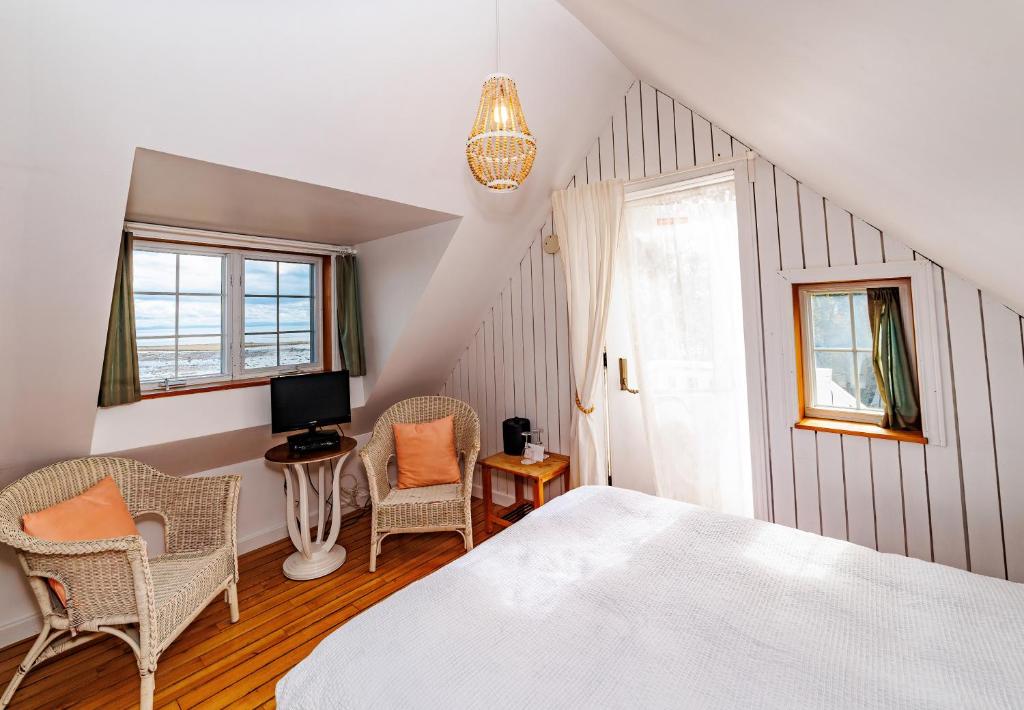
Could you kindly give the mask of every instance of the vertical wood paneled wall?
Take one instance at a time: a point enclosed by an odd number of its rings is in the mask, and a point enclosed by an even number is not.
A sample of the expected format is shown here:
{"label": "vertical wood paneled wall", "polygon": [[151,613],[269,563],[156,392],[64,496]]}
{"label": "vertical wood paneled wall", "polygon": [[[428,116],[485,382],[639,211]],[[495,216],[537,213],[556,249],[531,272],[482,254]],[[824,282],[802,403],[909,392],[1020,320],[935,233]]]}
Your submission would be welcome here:
{"label": "vertical wood paneled wall", "polygon": [[[763,387],[768,404],[769,472],[773,521],[884,551],[904,554],[998,577],[1024,582],[1024,432],[1024,322],[1021,317],[948,269],[935,264],[845,210],[763,158],[757,158],[753,189],[760,268],[761,316],[766,377]],[[786,411],[781,370],[781,339],[793,334],[777,332],[774,281],[777,270],[900,261],[925,260],[935,272],[947,437],[947,446],[913,444],[794,429]],[[484,452],[499,450],[502,419],[521,414],[546,431],[549,449],[569,451],[569,415],[573,405],[569,373],[565,292],[560,263],[541,251],[541,241],[553,228],[550,215],[513,273],[502,283],[476,334],[452,369],[442,391],[470,402],[482,416]],[[608,178],[635,179],[705,164],[747,151],[743,143],[654,87],[638,81],[632,86],[568,184],[580,185]],[[511,481],[496,483],[497,494],[511,495]]]}

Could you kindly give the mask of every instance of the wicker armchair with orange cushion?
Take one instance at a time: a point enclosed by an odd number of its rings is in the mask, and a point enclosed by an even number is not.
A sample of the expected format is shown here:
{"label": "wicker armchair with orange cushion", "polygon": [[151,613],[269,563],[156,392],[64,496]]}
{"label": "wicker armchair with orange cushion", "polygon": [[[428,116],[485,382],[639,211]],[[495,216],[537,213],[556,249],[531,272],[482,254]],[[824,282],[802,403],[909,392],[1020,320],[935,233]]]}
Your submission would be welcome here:
{"label": "wicker armchair with orange cushion", "polygon": [[[212,600],[226,594],[232,622],[238,621],[236,531],[236,515],[240,480],[238,476],[180,478],[168,476],[140,462],[122,458],[92,457],[58,463],[28,474],[0,492],[0,541],[15,548],[42,614],[43,629],[0,699],[0,708],[7,707],[23,677],[38,663],[106,633],[126,641],[136,656],[141,683],[140,707],[145,710],[152,708],[157,662],[161,654]],[[99,539],[57,540],[27,534],[22,521],[33,523],[33,515],[97,489],[109,477],[115,482],[131,518],[150,513],[160,515],[165,523],[165,553],[149,560],[145,542],[137,533]],[[134,526],[129,520],[126,532]]]}
{"label": "wicker armchair with orange cushion", "polygon": [[[376,422],[370,441],[359,453],[367,472],[372,508],[369,570],[374,572],[383,539],[390,534],[438,531],[457,531],[463,536],[465,548],[470,551],[473,545],[471,510],[472,477],[480,447],[480,429],[478,416],[469,405],[453,398],[438,396],[426,396],[408,399],[391,406]],[[442,419],[451,416],[454,433],[455,456],[461,457],[460,478],[458,482],[404,488],[392,487],[388,475],[389,462],[396,456],[395,424],[422,424]]]}

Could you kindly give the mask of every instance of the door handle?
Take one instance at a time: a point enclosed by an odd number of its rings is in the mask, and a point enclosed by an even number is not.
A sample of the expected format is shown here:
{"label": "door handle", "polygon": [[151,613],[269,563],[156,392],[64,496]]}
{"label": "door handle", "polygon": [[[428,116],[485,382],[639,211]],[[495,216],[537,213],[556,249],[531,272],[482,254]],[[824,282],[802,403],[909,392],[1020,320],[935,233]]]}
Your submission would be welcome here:
{"label": "door handle", "polygon": [[639,394],[639,389],[630,387],[629,384],[627,359],[623,358],[619,358],[620,390],[628,392],[632,394]]}

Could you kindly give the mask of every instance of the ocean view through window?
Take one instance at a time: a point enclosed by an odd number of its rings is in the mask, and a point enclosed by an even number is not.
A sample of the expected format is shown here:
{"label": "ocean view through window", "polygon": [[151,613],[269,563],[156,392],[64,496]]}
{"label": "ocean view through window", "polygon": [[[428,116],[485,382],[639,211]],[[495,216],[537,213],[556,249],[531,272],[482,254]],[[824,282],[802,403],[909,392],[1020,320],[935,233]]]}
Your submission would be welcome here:
{"label": "ocean view through window", "polygon": [[288,371],[316,369],[320,367],[321,281],[321,261],[319,257],[176,245],[138,241],[133,251],[133,284],[140,380],[147,390],[267,376]]}

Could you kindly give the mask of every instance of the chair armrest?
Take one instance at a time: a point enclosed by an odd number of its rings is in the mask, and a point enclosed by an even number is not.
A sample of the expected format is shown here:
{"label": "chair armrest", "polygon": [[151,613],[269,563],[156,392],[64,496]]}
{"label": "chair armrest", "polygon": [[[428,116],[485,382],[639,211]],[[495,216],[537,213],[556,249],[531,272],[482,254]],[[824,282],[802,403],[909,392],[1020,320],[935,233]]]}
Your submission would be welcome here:
{"label": "chair armrest", "polygon": [[376,505],[390,493],[391,487],[388,477],[388,465],[393,453],[388,443],[372,437],[370,442],[358,453],[366,470],[368,486],[372,503]]}
{"label": "chair armrest", "polygon": [[137,535],[90,541],[54,542],[23,534],[24,539],[8,542],[18,548],[23,567],[43,612],[63,616],[64,611],[52,598],[46,583],[51,578],[63,586],[67,602],[65,606],[68,626],[75,629],[94,630],[98,625],[145,620],[150,623],[155,617],[151,580],[145,542]]}
{"label": "chair armrest", "polygon": [[477,442],[475,448],[471,448],[462,451],[464,461],[462,477],[462,483],[464,487],[464,496],[467,501],[472,497],[472,492],[473,478],[479,452],[479,442]]}
{"label": "chair armrest", "polygon": [[161,475],[148,482],[152,489],[142,510],[135,511],[136,515],[150,512],[160,515],[165,519],[166,527],[165,531],[167,552],[185,552],[215,548],[229,543],[233,549],[236,544],[236,526],[238,497],[241,478],[236,475],[205,477],[173,477]]}

